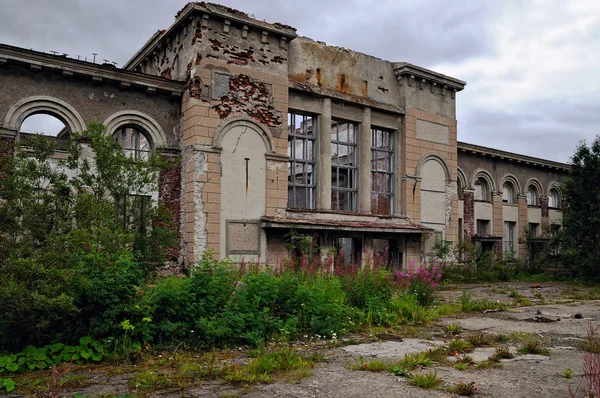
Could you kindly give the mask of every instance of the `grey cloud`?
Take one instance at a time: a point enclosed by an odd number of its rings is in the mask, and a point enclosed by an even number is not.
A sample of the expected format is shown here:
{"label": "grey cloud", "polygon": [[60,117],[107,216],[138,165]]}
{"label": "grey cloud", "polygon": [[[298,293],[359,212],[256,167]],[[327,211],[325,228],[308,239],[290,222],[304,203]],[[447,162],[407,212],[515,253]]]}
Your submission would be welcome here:
{"label": "grey cloud", "polygon": [[[469,59],[485,56],[503,62],[496,46],[500,38],[492,36],[489,26],[507,5],[503,2],[488,0],[467,0],[451,2],[444,0],[417,1],[373,0],[329,0],[278,1],[274,0],[221,0],[223,4],[243,11],[270,22],[280,22],[296,27],[299,34],[392,61],[407,61],[445,73],[444,66],[462,65]],[[92,52],[98,52],[100,61],[105,58],[123,65],[157,30],[169,27],[177,11],[185,5],[187,1],[139,0],[0,0],[0,42],[47,52],[51,50],[90,57]],[[581,138],[593,138],[599,124],[600,98],[578,99],[574,102],[547,101],[516,106],[504,112],[493,110],[498,104],[487,106],[476,101],[488,88],[478,83],[486,79],[484,72],[471,71],[471,76],[462,76],[459,69],[454,74],[470,83],[458,97],[459,140],[566,162]],[[508,68],[503,76],[494,76],[500,85],[526,78],[519,70]],[[530,38],[524,32],[519,40],[526,44]],[[576,46],[578,41],[569,35],[571,41],[563,44]]]}
{"label": "grey cloud", "polygon": [[534,102],[526,104],[517,111],[496,112],[483,108],[470,109],[463,117],[459,117],[459,125],[458,130],[459,140],[476,144],[547,159],[564,162],[568,162],[579,142],[584,138],[589,142],[595,138],[600,124],[600,115],[597,111],[600,107],[600,100],[593,102]]}

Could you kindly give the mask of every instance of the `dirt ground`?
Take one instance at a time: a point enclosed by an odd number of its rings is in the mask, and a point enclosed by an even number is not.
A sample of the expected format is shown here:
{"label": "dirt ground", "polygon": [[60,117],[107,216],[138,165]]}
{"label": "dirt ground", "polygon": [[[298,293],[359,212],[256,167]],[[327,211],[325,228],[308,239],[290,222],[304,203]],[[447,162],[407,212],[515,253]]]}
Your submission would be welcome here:
{"label": "dirt ground", "polygon": [[[415,329],[403,336],[403,341],[378,341],[376,336],[352,336],[364,343],[333,348],[305,347],[306,350],[319,350],[327,360],[317,365],[310,376],[296,383],[277,381],[269,385],[235,386],[219,381],[209,381],[189,388],[182,394],[179,390],[162,391],[149,396],[160,397],[294,397],[300,398],[351,397],[449,397],[454,395],[443,388],[461,381],[467,383],[474,382],[477,389],[475,396],[486,397],[569,397],[568,386],[574,389],[583,383],[583,352],[581,347],[584,340],[588,321],[598,326],[600,319],[600,290],[557,283],[542,283],[540,287],[533,288],[531,283],[511,283],[454,286],[440,292],[443,301],[455,300],[467,290],[475,299],[486,299],[511,304],[510,308],[500,312],[465,314],[442,318],[425,328]],[[539,338],[549,350],[549,356],[517,354],[514,358],[501,360],[501,367],[484,369],[473,366],[459,371],[447,360],[424,369],[418,369],[411,373],[435,372],[444,381],[439,389],[422,389],[411,384],[409,379],[392,375],[388,373],[351,370],[350,365],[356,363],[361,357],[368,362],[374,359],[399,360],[407,353],[418,353],[457,337],[448,334],[447,325],[460,325],[460,337],[465,338],[476,333],[503,334],[511,338],[506,344],[514,351],[526,339]],[[127,381],[131,373],[109,377],[99,372],[88,374],[94,384],[63,395],[72,396],[76,393],[87,396],[136,395],[136,391],[129,390]],[[494,352],[493,348],[480,348],[469,354],[477,361],[483,361]],[[571,369],[572,379],[565,378],[566,369]],[[1,398],[22,396],[0,393]]]}

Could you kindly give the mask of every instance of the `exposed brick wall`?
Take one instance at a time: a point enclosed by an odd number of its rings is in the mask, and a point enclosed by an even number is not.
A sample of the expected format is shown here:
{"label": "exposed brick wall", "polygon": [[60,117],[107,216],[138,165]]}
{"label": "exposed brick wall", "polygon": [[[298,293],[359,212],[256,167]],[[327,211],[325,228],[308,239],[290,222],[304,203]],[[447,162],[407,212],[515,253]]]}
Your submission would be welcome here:
{"label": "exposed brick wall", "polygon": [[172,157],[168,159],[170,167],[161,169],[159,175],[159,201],[163,203],[171,212],[173,217],[172,230],[175,235],[176,243],[173,247],[168,248],[167,253],[167,257],[171,259],[178,259],[180,252],[179,244],[180,234],[179,230],[181,214],[181,165],[178,157]]}
{"label": "exposed brick wall", "polygon": [[493,235],[499,237],[503,236],[503,205],[501,193],[497,192],[492,193],[493,217],[493,222],[492,231]]}
{"label": "exposed brick wall", "polygon": [[470,243],[474,234],[475,225],[474,212],[474,193],[469,191],[464,191],[463,196],[463,205],[464,203],[463,212],[463,221],[464,237],[465,241]]}
{"label": "exposed brick wall", "polygon": [[[518,201],[518,234],[521,241],[524,241],[525,237],[524,232],[528,225],[528,214],[526,198],[525,196],[519,196]],[[524,243],[519,243],[519,256],[522,257],[527,256],[527,245]]]}
{"label": "exposed brick wall", "polygon": [[548,205],[549,201],[548,197],[544,197],[540,199],[541,213],[541,220],[542,232],[544,235],[549,234],[550,225],[549,212],[549,207]]}
{"label": "exposed brick wall", "polygon": [[242,112],[257,120],[259,122],[270,127],[280,126],[282,123],[282,117],[280,112],[276,111],[273,105],[272,96],[265,84],[256,81],[245,75],[239,75],[229,78],[229,91],[228,95],[221,98],[221,103],[213,107],[222,119],[227,117],[233,112]]}

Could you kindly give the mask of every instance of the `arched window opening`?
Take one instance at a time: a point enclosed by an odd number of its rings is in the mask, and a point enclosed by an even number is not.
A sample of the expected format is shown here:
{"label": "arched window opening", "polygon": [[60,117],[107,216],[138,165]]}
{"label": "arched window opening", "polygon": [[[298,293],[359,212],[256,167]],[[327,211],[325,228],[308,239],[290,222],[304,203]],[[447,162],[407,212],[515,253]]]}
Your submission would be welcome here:
{"label": "arched window opening", "polygon": [[50,114],[40,113],[36,114],[33,114],[25,118],[20,127],[20,134],[26,135],[29,134],[40,134],[46,136],[63,138],[61,137],[68,137],[69,132],[67,126],[58,118]]}
{"label": "arched window opening", "polygon": [[459,179],[457,179],[457,191],[458,197],[461,201],[463,198],[463,194],[464,188],[461,180]]}
{"label": "arched window opening", "polygon": [[549,196],[549,207],[555,208],[559,208],[560,206],[560,198],[558,190],[556,188],[552,188],[550,191]]}
{"label": "arched window opening", "polygon": [[510,181],[506,181],[503,185],[502,195],[502,199],[504,203],[514,203],[516,202],[515,197],[515,191],[514,186]]}
{"label": "arched window opening", "polygon": [[152,151],[152,144],[147,134],[136,126],[123,126],[116,130],[113,136],[123,149],[124,153],[136,160],[146,160],[149,158]]}
{"label": "arched window opening", "polygon": [[475,190],[474,195],[475,200],[485,201],[489,201],[489,194],[490,190],[487,182],[483,177],[479,177],[475,182],[474,187]]}
{"label": "arched window opening", "polygon": [[527,205],[534,206],[538,206],[539,204],[539,199],[537,188],[533,185],[529,185],[526,196],[527,198]]}

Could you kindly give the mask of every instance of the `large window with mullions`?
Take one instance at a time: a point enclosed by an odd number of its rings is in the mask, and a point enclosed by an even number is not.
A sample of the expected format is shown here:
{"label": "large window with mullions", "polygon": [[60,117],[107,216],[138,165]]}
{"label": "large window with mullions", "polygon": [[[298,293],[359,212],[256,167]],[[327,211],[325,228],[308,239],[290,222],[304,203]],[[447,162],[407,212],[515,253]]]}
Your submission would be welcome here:
{"label": "large window with mullions", "polygon": [[372,183],[371,188],[371,213],[381,215],[388,215],[392,214],[393,184],[393,134],[389,131],[384,130],[377,128],[371,128],[371,179]]}
{"label": "large window with mullions", "polygon": [[340,121],[333,120],[331,128],[332,184],[332,210],[357,211],[357,140],[358,124],[350,122]]}
{"label": "large window with mullions", "polygon": [[315,146],[316,132],[316,117],[294,113],[288,113],[288,154],[289,158],[288,171],[288,208],[315,209],[316,169],[316,150]]}

